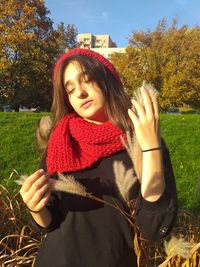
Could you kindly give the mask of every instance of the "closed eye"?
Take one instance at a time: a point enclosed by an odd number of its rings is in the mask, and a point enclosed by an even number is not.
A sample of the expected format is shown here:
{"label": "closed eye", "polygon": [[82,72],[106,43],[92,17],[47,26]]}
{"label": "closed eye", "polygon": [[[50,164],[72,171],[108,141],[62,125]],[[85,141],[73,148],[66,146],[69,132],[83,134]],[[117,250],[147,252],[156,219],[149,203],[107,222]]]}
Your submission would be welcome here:
{"label": "closed eye", "polygon": [[70,94],[74,91],[74,87],[73,89],[71,89],[66,93]]}
{"label": "closed eye", "polygon": [[66,88],[65,89],[67,94],[71,94],[75,88],[68,88],[70,89]]}

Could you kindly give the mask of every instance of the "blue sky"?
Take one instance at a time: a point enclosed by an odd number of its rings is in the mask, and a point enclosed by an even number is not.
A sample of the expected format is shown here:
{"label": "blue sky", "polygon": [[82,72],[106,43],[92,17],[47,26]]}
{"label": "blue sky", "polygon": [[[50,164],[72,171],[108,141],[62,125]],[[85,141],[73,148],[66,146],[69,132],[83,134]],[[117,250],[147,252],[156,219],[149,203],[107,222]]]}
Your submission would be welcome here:
{"label": "blue sky", "polygon": [[159,20],[165,17],[167,21],[168,25],[170,25],[173,17],[177,18],[179,26],[186,24],[190,27],[198,25],[200,26],[200,0],[142,0],[102,0],[98,1],[92,0],[45,0],[46,6],[51,12],[50,17],[54,22],[54,28],[59,22],[63,21],[65,25],[70,24],[74,24],[77,28],[79,33],[108,34],[111,36],[112,40],[116,42],[118,47],[126,47],[128,43],[128,38],[131,34],[133,30],[149,29],[154,30]]}

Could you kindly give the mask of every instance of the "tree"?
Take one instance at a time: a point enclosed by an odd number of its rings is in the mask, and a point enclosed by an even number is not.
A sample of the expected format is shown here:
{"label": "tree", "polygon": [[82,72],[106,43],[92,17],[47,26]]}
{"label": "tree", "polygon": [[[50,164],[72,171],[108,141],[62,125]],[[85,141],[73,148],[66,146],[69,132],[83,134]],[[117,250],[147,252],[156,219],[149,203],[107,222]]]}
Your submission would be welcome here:
{"label": "tree", "polygon": [[[122,73],[122,80],[125,81],[125,87],[127,90],[129,95],[132,96],[135,89],[141,86],[143,80],[151,83],[159,90],[161,87],[161,80],[160,71],[162,58],[161,51],[163,44],[163,38],[166,26],[165,19],[158,23],[156,30],[152,33],[150,30],[144,31],[133,31],[132,36],[129,40],[129,44],[126,50],[126,54],[122,55],[120,59],[116,56],[112,56],[112,60],[119,70],[120,74]],[[122,68],[117,67],[121,65],[122,57],[124,62]]]}
{"label": "tree", "polygon": [[136,48],[128,46],[130,47],[126,48],[126,52],[124,53],[115,53],[111,55],[111,61],[117,69],[119,73],[124,87],[127,93],[131,98],[133,95],[134,90],[141,86],[142,80],[143,82],[142,75],[142,69],[140,62],[140,52],[141,51]]}
{"label": "tree", "polygon": [[57,37],[58,49],[60,53],[64,53],[67,49],[71,49],[77,47],[78,45],[77,40],[76,38],[78,33],[77,29],[74,24],[69,24],[65,27],[64,23],[63,22],[59,22],[61,23],[57,25],[57,31],[58,35]]}
{"label": "tree", "polygon": [[0,95],[6,102],[11,104],[18,109],[19,105],[32,106],[39,106],[49,109],[51,101],[51,93],[52,89],[51,80],[51,73],[54,60],[58,52],[56,46],[56,33],[53,29],[52,22],[48,16],[49,12],[46,8],[42,0],[1,0],[0,15],[0,45],[1,49],[0,70],[1,68],[0,76],[1,80]]}
{"label": "tree", "polygon": [[187,105],[195,107],[200,107],[200,75],[199,71],[200,67],[200,28],[197,27],[190,30],[185,25],[178,29],[175,26],[169,30],[166,37],[164,50],[165,62],[163,66],[161,74],[162,78],[162,91],[161,102],[164,107],[175,106],[177,107]]}
{"label": "tree", "polygon": [[151,83],[160,91],[159,100],[161,108],[166,109],[170,107],[178,107],[188,105],[195,107],[200,107],[200,101],[200,28],[196,27],[189,30],[187,24],[179,28],[177,26],[177,21],[173,20],[171,26],[167,28],[165,18],[159,22],[155,31],[151,32],[150,30],[145,31],[134,31],[129,41],[129,45],[125,54],[112,56],[112,61],[115,65],[121,74],[123,83],[130,96],[137,87],[140,86],[143,80]]}

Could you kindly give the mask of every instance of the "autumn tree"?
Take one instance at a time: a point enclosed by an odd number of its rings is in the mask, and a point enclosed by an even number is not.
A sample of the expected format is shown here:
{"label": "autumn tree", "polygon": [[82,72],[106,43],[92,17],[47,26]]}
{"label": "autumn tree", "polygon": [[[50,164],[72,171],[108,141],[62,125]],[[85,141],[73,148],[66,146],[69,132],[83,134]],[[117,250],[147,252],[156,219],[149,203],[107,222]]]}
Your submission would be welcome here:
{"label": "autumn tree", "polygon": [[200,71],[200,28],[196,27],[189,30],[187,24],[179,28],[177,26],[177,21],[173,19],[171,26],[167,27],[165,19],[163,19],[158,24],[154,32],[149,30],[145,31],[134,31],[129,41],[129,44],[125,54],[117,55],[112,55],[112,61],[117,67],[121,75],[125,87],[129,95],[131,96],[136,88],[141,85],[142,81],[145,80],[151,83],[157,88],[160,93],[159,101],[162,108],[167,109],[170,107],[175,107],[187,105],[196,107],[200,107]]}
{"label": "autumn tree", "polygon": [[67,49],[71,49],[77,47],[78,45],[76,37],[77,37],[78,31],[74,24],[67,24],[67,26],[65,26],[63,22],[60,22],[57,26],[57,33],[58,35],[56,39],[57,39],[58,49],[60,53],[64,53]]}
{"label": "autumn tree", "polygon": [[162,81],[162,87],[161,102],[164,107],[175,106],[183,106],[187,105],[195,107],[200,107],[200,40],[200,28],[196,27],[197,28],[190,29],[185,25],[178,29],[175,27],[171,27],[168,32],[167,32],[163,49],[163,56],[165,59],[165,64],[163,64],[162,69],[161,75]]}
{"label": "autumn tree", "polygon": [[121,75],[124,84],[127,91],[130,96],[132,95],[134,90],[141,86],[143,80],[152,83],[156,88],[160,89],[161,85],[161,75],[160,77],[161,60],[162,58],[161,53],[164,31],[165,33],[165,22],[164,20],[160,22],[159,21],[156,31],[152,32],[148,30],[146,31],[134,31],[131,38],[129,40],[129,44],[126,50],[126,54],[116,55],[118,54],[112,56],[112,61],[117,67]]}
{"label": "autumn tree", "polygon": [[140,61],[140,52],[138,49],[128,46],[130,47],[126,48],[126,52],[124,53],[115,53],[111,55],[111,60],[114,65],[117,69],[120,74],[121,79],[124,87],[126,91],[130,97],[133,95],[134,90],[141,86],[142,80],[142,75],[143,67],[139,67],[141,66]]}
{"label": "autumn tree", "polygon": [[48,16],[49,12],[46,8],[44,2],[41,0],[0,0],[0,45],[1,49],[0,70],[1,68],[0,75],[1,80],[0,85],[0,97],[18,109],[19,105],[34,106],[40,106],[43,108],[50,108],[52,87],[51,84],[51,74],[53,61],[58,52],[56,42],[56,34],[52,26],[52,22]]}

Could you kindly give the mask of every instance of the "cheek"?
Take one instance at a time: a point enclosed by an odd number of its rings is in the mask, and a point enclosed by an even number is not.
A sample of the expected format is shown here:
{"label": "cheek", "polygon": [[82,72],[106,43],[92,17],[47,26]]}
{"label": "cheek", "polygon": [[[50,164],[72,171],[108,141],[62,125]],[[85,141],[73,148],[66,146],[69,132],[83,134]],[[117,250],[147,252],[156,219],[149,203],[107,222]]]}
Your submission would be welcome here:
{"label": "cheek", "polygon": [[74,97],[68,97],[68,101],[71,107],[75,110],[76,110],[76,106],[77,106],[73,98]]}
{"label": "cheek", "polygon": [[104,106],[106,101],[105,100],[104,94],[103,96],[101,93],[98,97],[99,101],[100,102],[102,106]]}
{"label": "cheek", "polygon": [[79,115],[82,116],[82,112],[80,107],[80,103],[76,103],[78,102],[72,97],[69,98],[71,99],[68,98],[69,103],[74,111]]}

